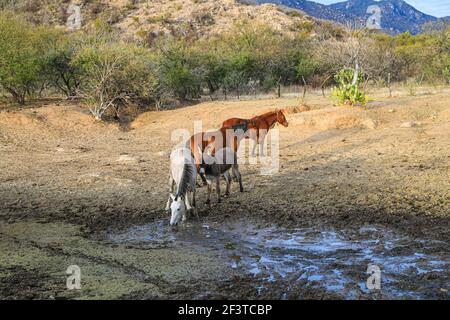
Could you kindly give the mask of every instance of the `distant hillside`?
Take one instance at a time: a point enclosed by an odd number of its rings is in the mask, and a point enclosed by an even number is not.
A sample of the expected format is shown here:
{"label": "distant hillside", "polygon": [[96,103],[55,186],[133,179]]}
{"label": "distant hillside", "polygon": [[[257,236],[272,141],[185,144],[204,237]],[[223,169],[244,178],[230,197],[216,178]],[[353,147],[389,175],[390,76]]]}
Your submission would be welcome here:
{"label": "distant hillside", "polygon": [[370,17],[371,13],[367,13],[369,6],[377,5],[381,10],[381,26],[384,31],[395,34],[408,31],[413,34],[421,33],[422,29],[422,25],[426,23],[436,21],[437,18],[423,13],[416,9],[412,6],[402,0],[385,0],[381,1],[367,0],[350,0],[345,2],[333,4],[329,6],[331,8],[353,14],[366,20]]}
{"label": "distant hillside", "polygon": [[259,4],[266,3],[273,3],[299,9],[314,17],[330,20],[342,23],[349,22],[354,22],[365,23],[373,14],[373,10],[370,6],[377,6],[381,11],[381,30],[390,34],[396,34],[408,31],[413,34],[419,33],[423,30],[422,26],[427,23],[437,22],[437,18],[421,12],[402,0],[383,0],[379,1],[371,0],[353,0],[327,5],[319,4],[311,1],[301,0],[256,0]]}
{"label": "distant hillside", "polygon": [[444,18],[439,18],[438,20],[426,23],[423,27],[425,31],[437,31],[435,30],[441,31],[446,29],[450,27],[450,17],[442,17]]}
{"label": "distant hillside", "polygon": [[314,24],[314,18],[301,14],[292,14],[281,8],[271,4],[267,4],[260,6],[250,5],[234,0],[160,0],[140,4],[121,21],[117,25],[128,32],[141,36],[155,37],[159,35],[176,34],[194,37],[210,37],[224,32],[231,29],[236,22],[246,20],[256,24],[267,24],[273,29],[288,35],[301,30],[305,23]]}
{"label": "distant hillside", "polygon": [[341,23],[345,23],[348,21],[353,21],[359,18],[353,14],[331,8],[329,6],[318,3],[312,1],[302,0],[243,0],[241,1],[252,2],[262,4],[267,3],[271,3],[298,9],[302,11],[311,16],[321,19],[330,20],[335,21]]}
{"label": "distant hillside", "polygon": [[[155,38],[170,35],[176,35],[193,38],[211,37],[231,29],[238,22],[245,20],[255,24],[264,24],[279,32],[287,35],[294,34],[304,28],[314,32],[318,30],[324,23],[315,19],[296,10],[283,8],[273,4],[253,5],[236,0],[156,0],[148,1],[126,0],[77,0],[73,1],[61,0],[0,0],[0,9],[6,9],[25,16],[31,21],[37,24],[47,24],[65,27],[69,14],[68,9],[71,4],[79,5],[82,18],[82,27],[90,24],[97,18],[103,18],[120,29],[125,36],[133,36],[150,41]],[[328,24],[327,28],[334,28]]]}
{"label": "distant hillside", "polygon": [[416,34],[423,31],[423,25],[435,27],[450,22],[450,17],[439,19],[419,11],[402,0],[352,0],[330,5],[325,5],[305,0],[155,0],[149,1],[123,0],[0,0],[0,9],[5,9],[26,16],[34,23],[56,25],[64,27],[70,14],[67,10],[71,4],[79,5],[84,26],[91,23],[95,18],[102,17],[123,30],[123,35],[131,35],[151,40],[156,37],[171,34],[201,38],[214,36],[230,29],[236,22],[245,20],[258,24],[265,24],[285,34],[293,34],[306,27],[316,33],[320,32],[322,27],[334,29],[332,25],[324,20],[343,24],[350,22],[366,23],[371,15],[369,7],[375,5],[381,9],[381,26],[383,31],[390,34],[396,34],[407,31]]}

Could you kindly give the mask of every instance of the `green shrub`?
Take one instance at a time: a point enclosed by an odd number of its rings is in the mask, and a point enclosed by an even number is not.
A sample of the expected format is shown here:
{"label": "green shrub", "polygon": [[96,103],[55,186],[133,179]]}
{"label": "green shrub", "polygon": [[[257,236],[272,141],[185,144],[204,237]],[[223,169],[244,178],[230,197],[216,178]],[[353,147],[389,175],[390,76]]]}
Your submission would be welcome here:
{"label": "green shrub", "polygon": [[368,99],[365,93],[360,90],[359,87],[363,81],[363,77],[361,72],[358,72],[358,78],[355,84],[354,81],[354,69],[342,69],[334,78],[337,85],[333,90],[333,97],[337,103],[342,104],[353,105],[351,106],[358,105],[365,106]]}
{"label": "green shrub", "polygon": [[449,65],[445,67],[444,67],[443,71],[443,75],[447,81],[449,85],[450,83],[450,65]]}
{"label": "green shrub", "polygon": [[9,13],[4,13],[0,15],[0,84],[1,88],[10,94],[14,102],[24,104],[27,96],[31,96],[39,86],[42,80],[40,76],[42,69],[43,50],[40,49],[41,41],[41,29],[37,29],[30,24],[20,19],[14,17]]}
{"label": "green shrub", "polygon": [[411,96],[415,96],[417,92],[417,88],[418,84],[416,79],[412,78],[411,78],[407,80],[405,84],[409,95]]}

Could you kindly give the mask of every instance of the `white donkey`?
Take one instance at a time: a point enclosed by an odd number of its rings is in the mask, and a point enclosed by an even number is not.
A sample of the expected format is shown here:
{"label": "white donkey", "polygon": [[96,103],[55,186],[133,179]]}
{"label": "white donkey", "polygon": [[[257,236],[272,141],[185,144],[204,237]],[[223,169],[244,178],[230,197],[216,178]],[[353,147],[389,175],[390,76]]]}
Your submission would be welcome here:
{"label": "white donkey", "polygon": [[[185,222],[187,219],[187,211],[193,210],[195,215],[197,215],[196,201],[195,199],[197,171],[194,158],[191,152],[188,148],[180,148],[172,151],[170,158],[170,195],[166,205],[166,210],[171,210],[170,226],[178,225],[180,222]],[[189,195],[192,199],[192,208],[189,202]],[[176,193],[173,194],[175,183],[177,187]]]}

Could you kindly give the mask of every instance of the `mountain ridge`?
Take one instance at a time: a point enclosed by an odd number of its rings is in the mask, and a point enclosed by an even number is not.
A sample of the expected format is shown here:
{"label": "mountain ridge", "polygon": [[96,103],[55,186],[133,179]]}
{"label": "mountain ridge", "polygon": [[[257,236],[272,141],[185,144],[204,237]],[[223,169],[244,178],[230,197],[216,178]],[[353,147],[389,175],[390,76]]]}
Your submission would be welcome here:
{"label": "mountain ridge", "polygon": [[254,2],[258,4],[270,3],[298,9],[316,18],[334,21],[340,23],[356,23],[369,26],[389,34],[397,34],[405,32],[409,32],[413,34],[417,34],[423,32],[423,26],[428,23],[434,23],[441,20],[444,21],[449,18],[438,18],[424,13],[418,10],[403,0],[383,0],[379,1],[371,0],[350,0],[327,5],[321,4],[313,1],[303,0],[255,0]]}

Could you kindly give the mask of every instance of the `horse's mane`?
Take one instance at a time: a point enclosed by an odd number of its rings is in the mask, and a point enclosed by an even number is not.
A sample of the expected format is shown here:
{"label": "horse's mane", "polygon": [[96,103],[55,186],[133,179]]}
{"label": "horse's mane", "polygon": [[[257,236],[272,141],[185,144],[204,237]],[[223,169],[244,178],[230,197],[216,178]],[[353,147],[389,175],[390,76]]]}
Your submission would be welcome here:
{"label": "horse's mane", "polygon": [[[278,113],[280,113],[284,115],[282,111],[280,110],[276,110],[274,111],[270,111],[263,114],[259,116],[258,116],[254,118],[264,119],[264,121],[268,124],[270,129],[273,128],[278,121]],[[272,123],[267,122],[266,118],[270,117],[268,116],[273,116],[276,115],[276,117]]]}
{"label": "horse's mane", "polygon": [[185,163],[183,166],[183,170],[181,179],[178,188],[177,192],[176,197],[180,197],[185,195],[187,192],[190,185],[191,179],[191,178],[194,174],[194,166],[193,164]]}
{"label": "horse's mane", "polygon": [[276,114],[280,111],[270,111],[268,112],[267,112],[258,116],[254,117],[257,118],[262,118],[272,115]]}
{"label": "horse's mane", "polygon": [[[171,158],[171,173],[175,180],[177,185],[177,190],[176,197],[184,196],[188,190],[193,180],[195,182],[196,172],[195,163],[191,149],[186,147],[182,148],[179,148],[172,151]],[[180,181],[176,181],[179,177]],[[181,172],[181,178],[180,175],[180,170]]]}

